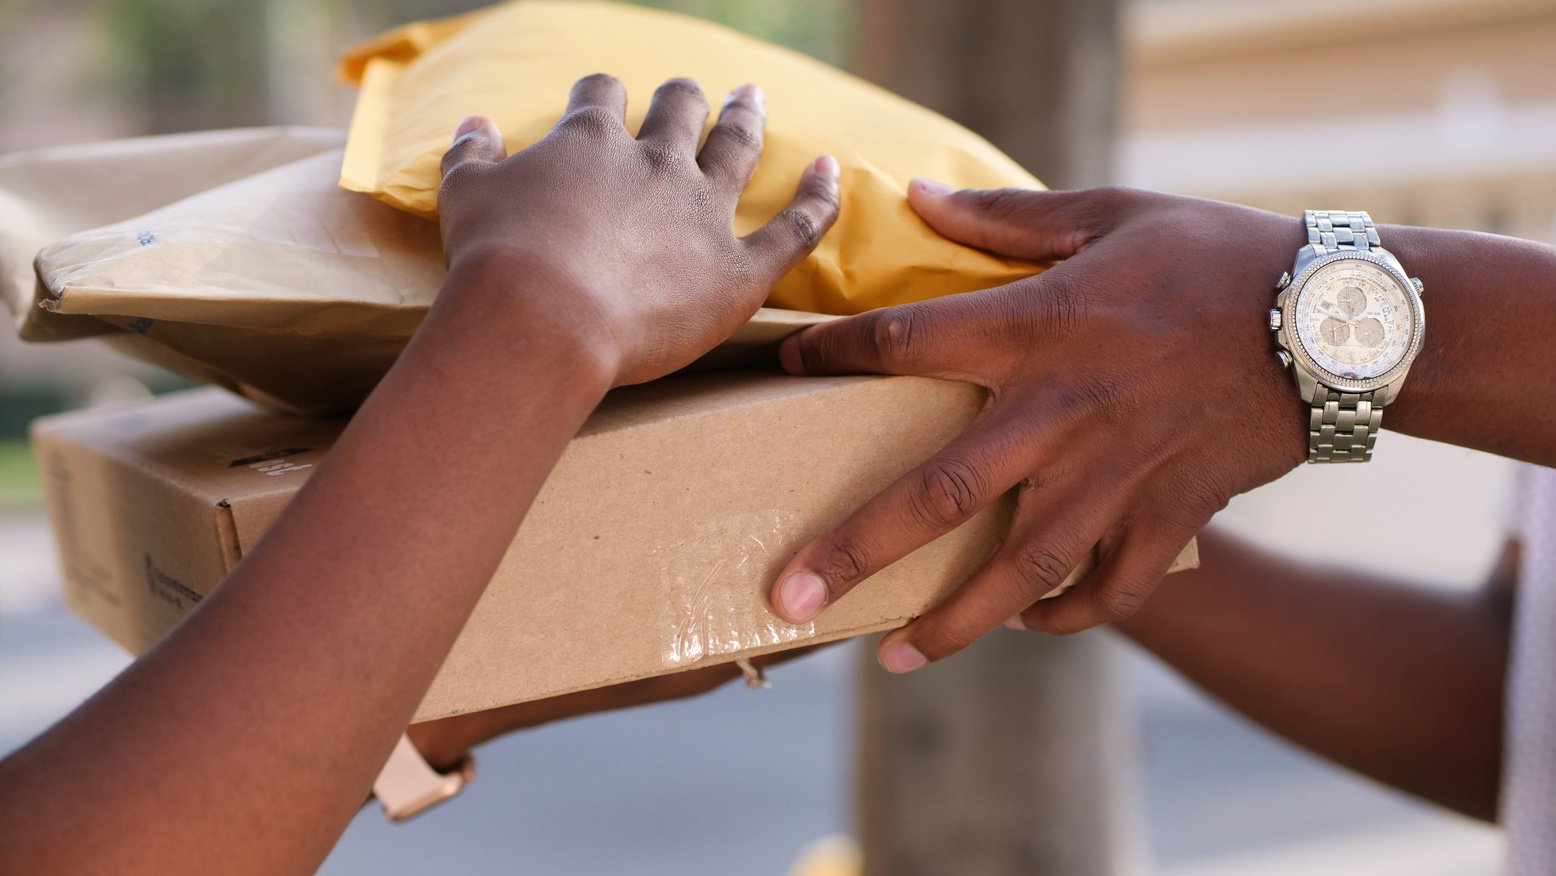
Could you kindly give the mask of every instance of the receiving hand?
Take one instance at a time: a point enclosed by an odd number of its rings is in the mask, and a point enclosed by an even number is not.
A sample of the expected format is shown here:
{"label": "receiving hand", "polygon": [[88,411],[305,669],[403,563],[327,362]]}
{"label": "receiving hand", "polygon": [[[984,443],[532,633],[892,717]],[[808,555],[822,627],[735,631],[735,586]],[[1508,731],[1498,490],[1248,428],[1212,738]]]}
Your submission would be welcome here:
{"label": "receiving hand", "polygon": [[505,285],[518,297],[525,331],[558,333],[595,351],[617,385],[645,382],[685,366],[726,338],[755,312],[776,282],[812,250],[837,217],[838,165],[824,155],[805,171],[792,204],[766,225],[741,239],[732,232],[736,204],[759,159],[766,113],[760,90],[748,84],[731,94],[699,153],[709,103],[695,82],[671,79],[657,91],[636,139],[623,126],[627,95],[619,80],[598,73],[575,84],[565,116],[545,138],[510,157],[493,122],[477,116],[466,120],[444,158],[438,211],[451,274],[464,273],[472,282],[450,287]]}
{"label": "receiving hand", "polygon": [[[1307,453],[1306,424],[1290,379],[1277,362],[1266,323],[1275,281],[1305,239],[1300,221],[1216,202],[1119,189],[1076,191],[957,191],[920,180],[909,191],[913,207],[944,236],[994,253],[1035,261],[1065,260],[1046,272],[1005,286],[885,309],[810,328],[786,343],[780,355],[787,370],[801,374],[877,373],[921,375],[976,383],[989,391],[986,407],[965,434],[861,507],[836,529],[804,547],[780,574],[771,597],[777,612],[791,622],[805,622],[882,568],[961,524],[1009,490],[1016,491],[1016,509],[1007,537],[986,565],[934,609],[883,639],[878,657],[887,670],[906,672],[956,652],[1001,623],[1062,635],[1127,617],[1148,597],[1183,546],[1232,496],[1273,480],[1303,461]],[[1040,603],[1096,548],[1100,563],[1077,587]]]}

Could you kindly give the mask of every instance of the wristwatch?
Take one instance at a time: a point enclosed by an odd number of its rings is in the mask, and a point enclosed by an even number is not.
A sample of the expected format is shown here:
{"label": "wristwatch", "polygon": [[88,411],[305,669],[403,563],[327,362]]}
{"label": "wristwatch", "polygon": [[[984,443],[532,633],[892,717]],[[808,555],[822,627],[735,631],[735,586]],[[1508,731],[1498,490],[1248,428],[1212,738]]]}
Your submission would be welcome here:
{"label": "wristwatch", "polygon": [[1278,280],[1276,305],[1267,315],[1281,365],[1292,369],[1302,402],[1310,407],[1308,463],[1365,462],[1371,458],[1385,406],[1395,398],[1422,344],[1424,321],[1421,279],[1410,277],[1395,256],[1382,247],[1376,227],[1366,212],[1307,210],[1304,215],[1309,243],[1298,250],[1293,269]]}

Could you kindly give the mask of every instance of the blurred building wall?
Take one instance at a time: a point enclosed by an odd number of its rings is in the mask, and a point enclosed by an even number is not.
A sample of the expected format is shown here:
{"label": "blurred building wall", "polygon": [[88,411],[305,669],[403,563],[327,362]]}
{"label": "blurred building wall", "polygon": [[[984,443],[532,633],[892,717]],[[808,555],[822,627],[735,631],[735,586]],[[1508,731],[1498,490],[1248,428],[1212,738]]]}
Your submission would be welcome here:
{"label": "blurred building wall", "polygon": [[1120,176],[1128,184],[1236,201],[1292,214],[1309,207],[1369,210],[1380,222],[1471,228],[1543,240],[1556,234],[1556,1],[1538,0],[1309,0],[1303,3],[1239,0],[1159,0],[1134,4],[1126,21],[1130,51]]}

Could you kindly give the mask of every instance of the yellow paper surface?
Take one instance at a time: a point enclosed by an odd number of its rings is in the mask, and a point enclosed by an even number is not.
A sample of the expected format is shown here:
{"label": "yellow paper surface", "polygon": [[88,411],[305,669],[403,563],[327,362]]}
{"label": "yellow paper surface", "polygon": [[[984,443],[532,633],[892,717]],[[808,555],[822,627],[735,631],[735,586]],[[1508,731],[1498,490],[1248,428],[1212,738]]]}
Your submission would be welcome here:
{"label": "yellow paper surface", "polygon": [[831,153],[841,162],[842,217],[813,254],[778,284],[769,300],[769,306],[842,315],[996,285],[1036,272],[1037,265],[995,257],[942,239],[914,214],[904,198],[909,180],[921,176],[968,188],[1040,187],[1037,180],[983,139],[933,112],[805,56],[755,40],[721,26],[661,11],[588,0],[518,0],[456,19],[417,23],[390,32],[348,53],[340,73],[361,86],[340,181],[342,186],[425,216],[435,216],[440,159],[459,120],[470,114],[485,114],[495,120],[514,151],[543,138],[562,114],[572,83],[589,73],[608,72],[623,80],[629,92],[628,129],[637,131],[654,89],[669,77],[686,76],[697,80],[714,103],[743,82],[756,82],[766,91],[769,117],[764,156],[738,210],[735,229],[744,235],[786,206],[805,167],[819,154]]}

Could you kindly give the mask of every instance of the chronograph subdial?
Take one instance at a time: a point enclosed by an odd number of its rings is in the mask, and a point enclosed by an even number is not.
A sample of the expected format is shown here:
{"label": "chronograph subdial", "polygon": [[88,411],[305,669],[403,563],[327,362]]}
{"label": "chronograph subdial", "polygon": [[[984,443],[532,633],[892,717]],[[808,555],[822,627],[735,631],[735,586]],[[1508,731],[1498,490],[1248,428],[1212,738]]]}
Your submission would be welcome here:
{"label": "chronograph subdial", "polygon": [[1356,322],[1354,329],[1357,340],[1367,348],[1376,348],[1383,343],[1385,335],[1385,328],[1377,318],[1367,317]]}
{"label": "chronograph subdial", "polygon": [[1351,333],[1351,327],[1349,323],[1332,317],[1325,317],[1320,325],[1320,332],[1325,341],[1334,345],[1344,344],[1349,340]]}
{"label": "chronograph subdial", "polygon": [[1356,286],[1346,286],[1337,293],[1336,300],[1339,308],[1350,319],[1354,319],[1365,310],[1368,304],[1367,294],[1360,288]]}

